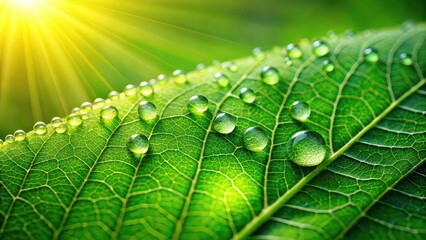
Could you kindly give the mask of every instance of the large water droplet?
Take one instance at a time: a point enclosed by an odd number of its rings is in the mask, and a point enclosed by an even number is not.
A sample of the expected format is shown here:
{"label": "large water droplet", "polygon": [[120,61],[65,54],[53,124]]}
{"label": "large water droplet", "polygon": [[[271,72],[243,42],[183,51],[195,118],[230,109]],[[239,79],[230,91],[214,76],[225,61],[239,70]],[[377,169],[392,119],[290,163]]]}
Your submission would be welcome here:
{"label": "large water droplet", "polygon": [[292,136],[287,144],[287,151],[290,158],[293,162],[301,166],[315,166],[321,163],[325,157],[326,151],[326,147],[325,142],[323,138],[319,133],[312,131],[300,131]]}
{"label": "large water droplet", "polygon": [[153,89],[152,85],[148,82],[144,81],[139,84],[139,90],[141,95],[146,96],[144,97],[151,96],[153,93]]}
{"label": "large water droplet", "polygon": [[256,97],[256,95],[254,91],[249,88],[242,88],[240,91],[240,98],[244,101],[242,102],[249,103],[253,103],[255,101]]}
{"label": "large water droplet", "polygon": [[268,142],[268,138],[264,130],[258,127],[249,127],[244,134],[243,138],[244,146],[248,150],[256,152],[261,151],[265,148]]}
{"label": "large water droplet", "polygon": [[119,92],[115,91],[111,91],[108,95],[108,97],[112,100],[118,100],[119,98]]}
{"label": "large water droplet", "polygon": [[73,113],[69,115],[67,119],[67,123],[74,127],[80,126],[83,122],[83,120],[82,116],[76,113]]}
{"label": "large water droplet", "polygon": [[6,134],[5,141],[8,143],[12,143],[16,140],[15,139],[14,135],[10,134],[8,134],[7,136]]}
{"label": "large water droplet", "polygon": [[199,114],[203,113],[208,110],[208,100],[205,96],[201,95],[195,95],[190,98],[188,104],[188,110],[193,113],[195,114]]}
{"label": "large water droplet", "polygon": [[25,131],[21,130],[17,130],[16,132],[15,130],[14,136],[16,141],[21,141],[25,140],[26,136],[26,135]]}
{"label": "large water droplet", "polygon": [[36,134],[41,135],[45,134],[47,131],[47,125],[43,122],[37,122],[36,124],[35,122],[33,129]]}
{"label": "large water droplet", "polygon": [[63,120],[62,119],[58,117],[53,117],[51,123],[54,128],[55,128],[59,126],[63,123]]}
{"label": "large water droplet", "polygon": [[280,79],[279,73],[278,69],[275,68],[270,66],[266,66],[262,69],[261,73],[261,77],[264,82],[270,85],[274,85],[278,83]]}
{"label": "large water droplet", "polygon": [[136,86],[132,84],[128,84],[124,89],[124,91],[123,91],[126,96],[131,97],[136,95],[137,94],[137,90]]}
{"label": "large water droplet", "polygon": [[265,54],[261,48],[257,47],[258,48],[254,48],[252,52],[254,57],[256,58],[254,59],[261,60],[265,58]]}
{"label": "large water droplet", "polygon": [[218,115],[217,115],[215,119],[214,118],[213,129],[222,134],[228,134],[232,132],[235,128],[236,124],[235,125],[236,120],[235,117],[227,113],[222,113]]}
{"label": "large water droplet", "polygon": [[401,63],[406,66],[410,66],[414,63],[413,62],[411,55],[410,55],[406,53],[403,53],[400,55]]}
{"label": "large water droplet", "polygon": [[335,68],[335,67],[334,63],[329,60],[325,60],[324,62],[323,60],[323,70],[326,72],[332,72]]}
{"label": "large water droplet", "polygon": [[138,108],[138,112],[141,119],[148,120],[154,119],[157,116],[158,112],[156,107],[153,103],[146,101],[141,101],[139,104]]}
{"label": "large water droplet", "polygon": [[287,46],[287,54],[290,59],[297,59],[301,57],[302,57],[303,54],[299,46],[295,44],[292,43]]}
{"label": "large water droplet", "polygon": [[227,87],[229,85],[230,81],[229,78],[224,74],[219,72],[215,74],[215,78],[218,85],[222,87]]}
{"label": "large water droplet", "polygon": [[57,127],[55,129],[56,132],[62,134],[60,133],[65,133],[67,130],[67,125],[64,123],[62,123]]}
{"label": "large water droplet", "polygon": [[297,101],[293,103],[291,107],[291,117],[299,121],[306,121],[309,117],[311,112],[309,104],[305,102],[301,101]]}
{"label": "large water droplet", "polygon": [[173,78],[175,83],[180,84],[185,84],[187,82],[187,78],[186,73],[182,70],[175,70],[173,73]]}
{"label": "large water droplet", "polygon": [[320,57],[327,55],[330,51],[330,49],[328,45],[325,41],[320,40],[316,40],[318,41],[313,42],[312,47],[313,48],[312,50],[315,56]]}
{"label": "large water droplet", "polygon": [[117,117],[118,115],[118,109],[114,106],[113,106],[108,105],[103,107],[100,113],[101,119],[106,120],[111,120]]}
{"label": "large water droplet", "polygon": [[104,106],[105,104],[105,100],[102,98],[96,98],[93,103],[95,107],[99,108]]}
{"label": "large water droplet", "polygon": [[379,61],[379,56],[377,50],[376,50],[372,48],[367,48],[366,50],[365,48],[363,55],[364,53],[364,57],[365,61],[372,63],[375,63]]}
{"label": "large water droplet", "polygon": [[89,102],[84,102],[81,106],[81,112],[84,113],[90,113],[88,112],[92,111],[93,107],[93,104]]}
{"label": "large water droplet", "polygon": [[132,152],[138,154],[144,154],[148,151],[149,147],[149,141],[145,135],[139,134],[134,134],[128,139],[127,144],[126,143],[128,149]]}

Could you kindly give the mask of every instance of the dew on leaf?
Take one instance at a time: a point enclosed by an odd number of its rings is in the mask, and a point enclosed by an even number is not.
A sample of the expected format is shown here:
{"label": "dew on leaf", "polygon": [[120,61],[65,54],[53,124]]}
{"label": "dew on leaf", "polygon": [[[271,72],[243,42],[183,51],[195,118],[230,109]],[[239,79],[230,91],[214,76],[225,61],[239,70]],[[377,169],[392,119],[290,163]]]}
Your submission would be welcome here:
{"label": "dew on leaf", "polygon": [[335,68],[335,67],[334,63],[329,60],[325,60],[324,62],[323,60],[323,70],[326,72],[332,72]]}
{"label": "dew on leaf", "polygon": [[0,139],[0,148],[3,144],[3,141],[4,140]]}
{"label": "dew on leaf", "polygon": [[379,56],[377,50],[376,50],[372,48],[368,48],[364,50],[364,53],[363,51],[365,61],[372,63],[375,63],[379,61]]}
{"label": "dew on leaf", "polygon": [[303,166],[315,166],[321,163],[325,157],[326,151],[326,147],[325,142],[322,136],[318,133],[314,131],[307,130],[298,132],[291,137],[287,144],[287,152],[291,160],[298,165]]}
{"label": "dew on leaf", "polygon": [[153,93],[153,88],[151,84],[148,82],[144,81],[139,84],[139,91],[141,95],[147,97],[147,96],[151,96]]}
{"label": "dew on leaf", "polygon": [[137,90],[136,86],[132,84],[128,84],[124,89],[124,91],[123,91],[126,96],[131,97],[136,95],[137,94]]}
{"label": "dew on leaf", "polygon": [[108,95],[108,97],[112,100],[118,100],[119,98],[119,92],[115,91],[111,91]]}
{"label": "dew on leaf", "polygon": [[38,135],[42,135],[46,133],[47,131],[47,125],[43,122],[39,122],[35,123],[33,128],[34,132]]}
{"label": "dew on leaf", "polygon": [[305,102],[301,101],[297,101],[293,103],[291,107],[291,117],[296,120],[301,121],[305,121],[309,118],[311,111],[309,104]]}
{"label": "dew on leaf", "polygon": [[265,54],[261,48],[257,47],[258,48],[254,48],[252,52],[254,57],[256,58],[254,59],[260,60],[264,58],[265,58]]}
{"label": "dew on leaf", "polygon": [[102,98],[96,98],[93,103],[94,106],[97,107],[103,107],[105,103],[105,100]]}
{"label": "dew on leaf", "polygon": [[80,109],[81,107],[81,112],[90,113],[88,112],[92,111],[93,107],[93,104],[89,102],[85,102],[81,105]]}
{"label": "dew on leaf", "polygon": [[262,128],[258,127],[249,127],[245,132],[243,138],[244,147],[249,150],[255,152],[262,151],[266,146],[268,142],[268,138],[265,132]]}
{"label": "dew on leaf", "polygon": [[25,140],[26,136],[26,132],[22,130],[17,130],[16,132],[15,130],[14,136],[16,141],[21,141]]}
{"label": "dew on leaf", "polygon": [[297,59],[301,57],[303,56],[301,55],[303,55],[301,50],[299,46],[295,44],[292,43],[292,44],[287,45],[287,54],[290,59]]}
{"label": "dew on leaf", "polygon": [[230,61],[229,62],[225,62],[223,65],[224,69],[225,68],[231,72],[236,72],[238,70],[238,66],[234,63],[236,62]]}
{"label": "dew on leaf", "polygon": [[230,80],[225,74],[219,72],[217,73],[216,73],[214,77],[215,77],[216,81],[217,84],[222,87],[226,87],[229,86]]}
{"label": "dew on leaf", "polygon": [[188,104],[188,110],[193,113],[196,114],[200,114],[205,112],[208,108],[208,100],[205,96],[201,95],[195,95],[190,98]]}
{"label": "dew on leaf", "polygon": [[147,137],[145,135],[141,134],[133,134],[128,140],[126,145],[129,150],[134,153],[139,154],[144,154],[148,151],[149,147],[149,141]]}
{"label": "dew on leaf", "polygon": [[266,66],[262,69],[261,73],[261,77],[264,82],[270,85],[274,85],[278,83],[280,79],[279,73],[278,69],[275,68],[270,66]]}
{"label": "dew on leaf", "polygon": [[312,47],[313,54],[318,57],[321,57],[327,55],[330,51],[330,49],[328,45],[325,41],[319,40],[313,42]]}
{"label": "dew on leaf", "polygon": [[63,120],[62,119],[58,117],[54,117],[53,119],[52,117],[51,123],[54,128],[58,127],[59,126],[63,123]]}
{"label": "dew on leaf", "polygon": [[206,67],[205,64],[199,63],[201,64],[197,64],[196,66],[196,70],[200,70],[198,71],[202,70],[205,70]]}
{"label": "dew on leaf", "polygon": [[291,66],[293,63],[291,59],[289,57],[285,57],[284,60],[285,65],[287,66]]}
{"label": "dew on leaf", "polygon": [[68,129],[66,124],[65,123],[61,123],[58,127],[55,127],[55,132],[59,133],[63,133],[67,131],[67,129]]}
{"label": "dew on leaf", "polygon": [[118,115],[118,109],[114,106],[107,105],[103,107],[100,113],[100,115],[101,119],[106,120],[111,120],[117,117]]}
{"label": "dew on leaf", "polygon": [[411,55],[406,53],[402,53],[400,56],[401,63],[406,66],[410,66],[414,63],[413,62]]}
{"label": "dew on leaf", "polygon": [[232,132],[235,129],[236,123],[235,124],[236,121],[235,117],[230,114],[226,113],[222,113],[218,115],[215,117],[213,124],[213,129],[222,134],[228,134]]}
{"label": "dew on leaf", "polygon": [[252,89],[248,88],[242,88],[240,91],[240,98],[244,101],[242,102],[248,103],[252,103],[254,102],[256,98],[256,94],[255,93]]}
{"label": "dew on leaf", "polygon": [[74,107],[71,111],[71,113],[77,113],[81,111],[82,110],[78,107]]}
{"label": "dew on leaf", "polygon": [[173,78],[175,83],[180,84],[185,84],[187,82],[187,78],[186,73],[182,70],[175,70],[173,73]]}
{"label": "dew on leaf", "polygon": [[6,134],[5,141],[8,143],[12,143],[16,140],[15,139],[14,135],[10,134],[8,134],[7,136]]}
{"label": "dew on leaf", "polygon": [[80,114],[74,113],[73,113],[69,115],[67,119],[67,123],[74,127],[80,126],[83,122],[83,118]]}
{"label": "dew on leaf", "polygon": [[153,119],[157,116],[158,112],[156,106],[152,103],[148,101],[141,101],[139,104],[138,109],[138,113],[140,118],[144,120],[149,120]]}

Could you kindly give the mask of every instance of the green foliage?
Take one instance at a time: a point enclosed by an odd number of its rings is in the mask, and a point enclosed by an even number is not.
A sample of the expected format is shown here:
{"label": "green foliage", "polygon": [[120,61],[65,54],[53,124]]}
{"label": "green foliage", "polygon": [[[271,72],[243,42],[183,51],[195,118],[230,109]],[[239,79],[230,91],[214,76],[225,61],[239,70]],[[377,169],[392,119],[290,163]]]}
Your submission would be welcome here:
{"label": "green foliage", "polygon": [[[81,126],[69,126],[66,133],[57,133],[50,124],[46,135],[38,135],[31,131],[23,141],[3,144],[0,150],[0,237],[7,239],[58,239],[85,238],[108,239],[147,238],[202,239],[247,238],[263,239],[278,237],[286,238],[325,239],[341,237],[354,238],[376,238],[417,239],[426,238],[425,168],[426,152],[426,78],[426,27],[419,26],[415,29],[368,32],[352,37],[329,39],[330,53],[320,58],[313,56],[310,44],[305,41],[299,42],[304,56],[292,60],[291,67],[284,63],[282,49],[267,53],[263,59],[249,58],[236,61],[237,70],[219,65],[187,74],[187,84],[176,84],[172,79],[155,82],[153,95],[149,97],[120,95],[119,99],[106,101],[120,111],[117,119],[100,119],[101,106],[95,106]],[[317,131],[324,139],[328,150],[324,161],[316,167],[300,167],[287,158],[286,143],[295,133],[302,130]],[[243,135],[249,127],[260,127],[270,140],[262,151],[252,152],[244,148]],[[223,111],[236,117],[236,129],[228,135],[214,131],[214,118]],[[135,134],[142,134],[148,137],[150,144],[146,155],[134,154],[127,149],[128,139]],[[305,122],[295,121],[289,114],[294,101],[306,101],[312,111]],[[203,95],[209,99],[209,108],[205,113],[189,112],[188,101],[193,95]],[[155,119],[140,120],[137,107],[142,100],[154,103],[159,113]],[[260,77],[264,66],[273,66],[280,71],[280,81],[274,85],[266,84]],[[239,98],[240,89],[247,87],[257,94],[254,103],[246,103]],[[364,61],[364,50],[370,47],[378,51],[379,62]],[[224,74],[231,80],[229,86],[218,86],[214,76],[218,71]],[[400,57],[404,52],[412,56],[412,65],[402,65]],[[332,61],[336,67],[329,72],[322,69],[324,60]]]}

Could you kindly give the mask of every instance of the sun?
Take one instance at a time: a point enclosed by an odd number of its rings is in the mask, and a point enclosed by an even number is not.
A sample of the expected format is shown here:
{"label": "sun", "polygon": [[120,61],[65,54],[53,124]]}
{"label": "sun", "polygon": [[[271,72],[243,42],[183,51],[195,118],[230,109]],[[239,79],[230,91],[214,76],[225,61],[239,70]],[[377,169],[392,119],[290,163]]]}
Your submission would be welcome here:
{"label": "sun", "polygon": [[28,10],[34,10],[44,1],[42,0],[9,0],[9,4],[10,3],[15,6],[18,7],[24,8]]}

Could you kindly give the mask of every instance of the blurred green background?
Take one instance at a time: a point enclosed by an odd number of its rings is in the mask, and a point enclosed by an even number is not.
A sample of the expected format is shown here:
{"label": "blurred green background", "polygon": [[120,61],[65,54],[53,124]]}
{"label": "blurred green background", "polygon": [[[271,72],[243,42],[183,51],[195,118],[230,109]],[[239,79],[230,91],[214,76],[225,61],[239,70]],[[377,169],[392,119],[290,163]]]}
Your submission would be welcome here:
{"label": "blurred green background", "polygon": [[401,1],[397,0],[375,1],[323,0],[319,1],[251,0],[119,0],[41,0],[45,6],[36,10],[18,9],[23,6],[12,6],[11,0],[0,0],[0,139],[19,128],[29,132],[36,121],[49,122],[53,116],[65,116],[74,107],[98,97],[105,98],[111,90],[121,91],[126,84],[135,84],[155,77],[162,73],[169,75],[174,69],[193,70],[198,63],[210,64],[214,59],[222,61],[248,56],[253,48],[269,49],[277,45],[282,46],[303,37],[311,38],[325,36],[327,31],[331,29],[340,34],[349,29],[360,31],[367,29],[397,26],[408,19],[417,22],[426,20],[426,0]]}

